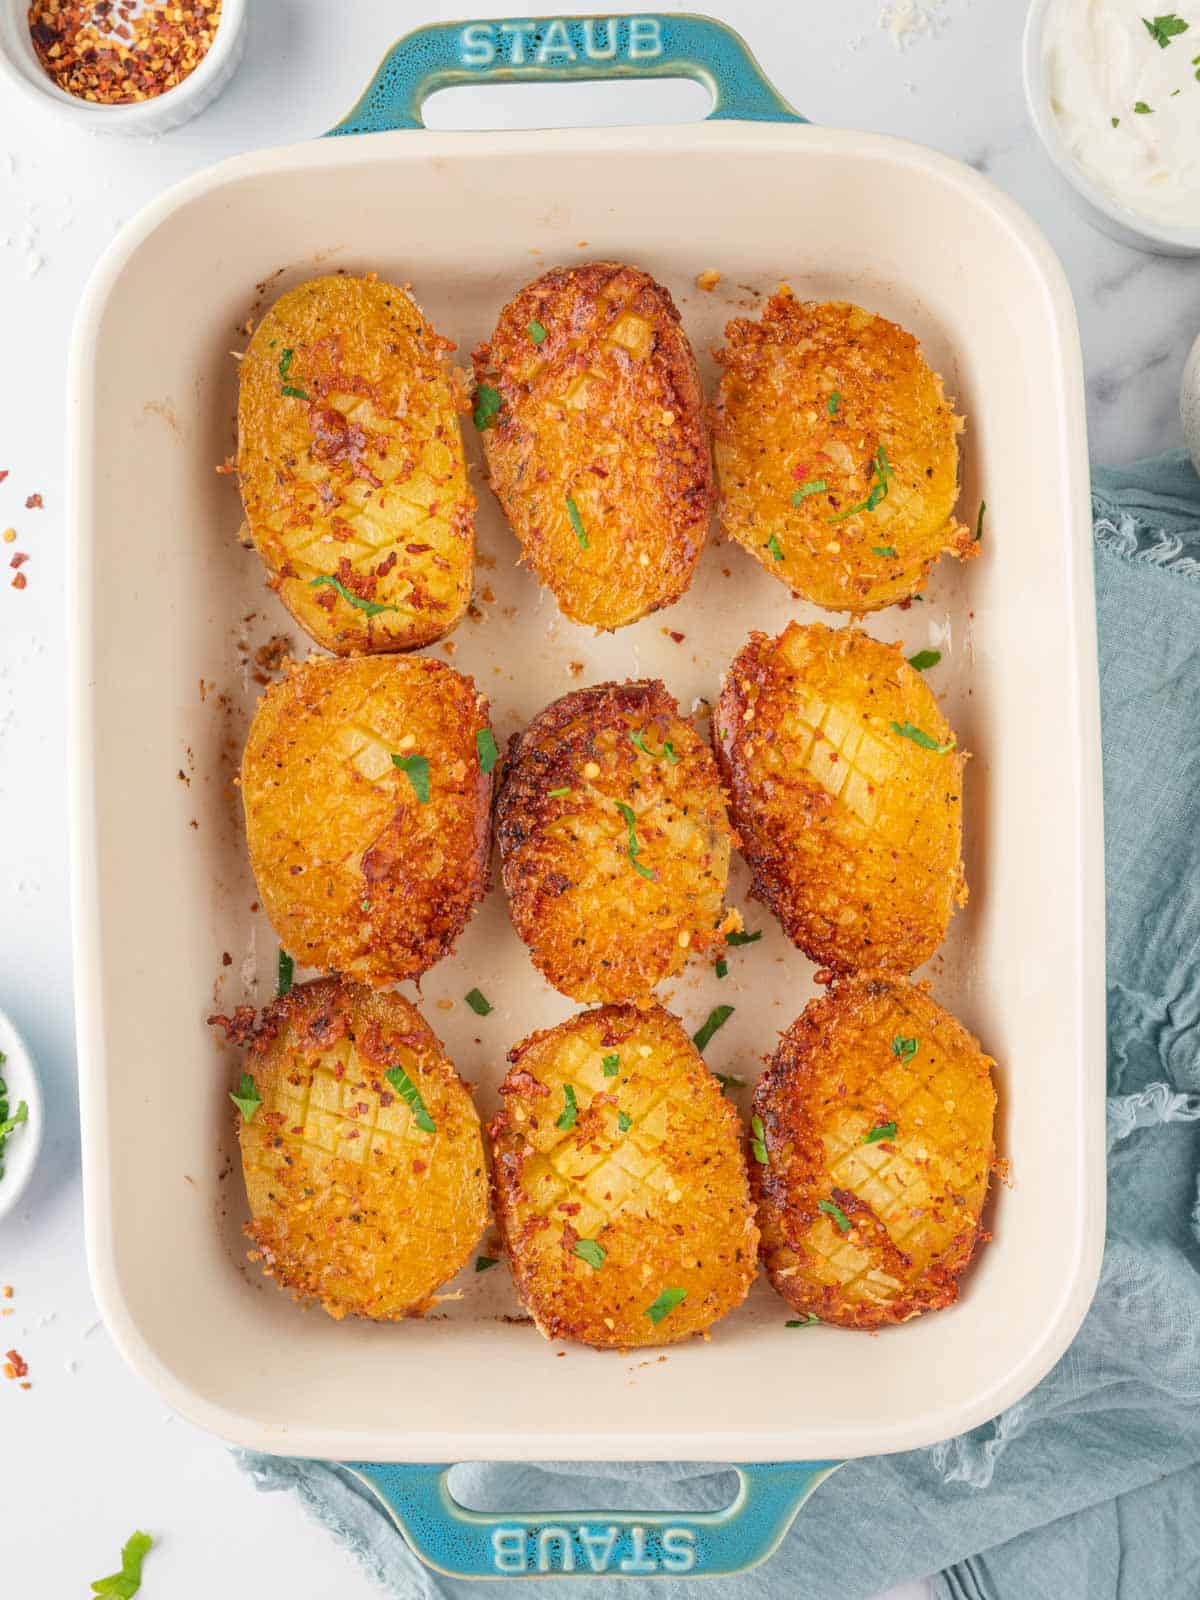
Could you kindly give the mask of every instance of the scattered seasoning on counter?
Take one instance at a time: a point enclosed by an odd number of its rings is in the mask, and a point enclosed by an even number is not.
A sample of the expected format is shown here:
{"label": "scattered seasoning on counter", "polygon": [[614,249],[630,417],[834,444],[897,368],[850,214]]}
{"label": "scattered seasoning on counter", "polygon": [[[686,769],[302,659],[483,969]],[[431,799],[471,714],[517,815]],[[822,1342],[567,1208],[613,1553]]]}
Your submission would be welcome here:
{"label": "scattered seasoning on counter", "polygon": [[223,0],[75,0],[32,0],[27,14],[31,40],[43,69],[59,88],[80,99],[99,104],[125,104],[153,99],[178,85],[198,67],[215,39]]}
{"label": "scattered seasoning on counter", "polygon": [[[5,1352],[5,1360],[3,1371],[5,1378],[11,1381],[18,1381],[26,1379],[29,1369],[28,1365],[16,1349],[10,1349]],[[22,1381],[20,1386],[26,1390],[32,1386],[26,1381]]]}
{"label": "scattered seasoning on counter", "polygon": [[43,496],[39,493],[32,493],[25,499],[25,508],[29,510],[36,509],[44,509]]}

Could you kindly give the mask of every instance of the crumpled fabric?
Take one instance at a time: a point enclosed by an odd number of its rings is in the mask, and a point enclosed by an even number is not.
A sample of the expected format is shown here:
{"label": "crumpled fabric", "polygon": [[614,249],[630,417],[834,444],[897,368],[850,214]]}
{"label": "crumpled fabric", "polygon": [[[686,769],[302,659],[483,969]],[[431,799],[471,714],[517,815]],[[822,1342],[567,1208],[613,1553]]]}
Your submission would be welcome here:
{"label": "crumpled fabric", "polygon": [[[1096,469],[1093,481],[1094,547],[1103,729],[1107,920],[1108,1232],[1103,1268],[1093,1306],[1068,1351],[1032,1393],[972,1432],[917,1452],[850,1462],[817,1489],[772,1560],[748,1574],[718,1581],[722,1600],[866,1600],[892,1584],[933,1574],[936,1600],[1196,1600],[1200,1595],[1200,895],[1200,480],[1182,450],[1119,470]],[[706,1464],[464,1465],[452,1482],[458,1497],[480,1507],[714,1509],[730,1500],[729,1476]],[[259,1489],[294,1489],[314,1516],[350,1548],[385,1591],[406,1600],[467,1599],[494,1585],[452,1580],[424,1569],[368,1492],[333,1465],[237,1453]],[[675,1600],[711,1600],[716,1582],[675,1578],[641,1582]],[[557,1582],[554,1593],[629,1600],[625,1582]],[[537,1584],[507,1581],[505,1600],[529,1600]]]}

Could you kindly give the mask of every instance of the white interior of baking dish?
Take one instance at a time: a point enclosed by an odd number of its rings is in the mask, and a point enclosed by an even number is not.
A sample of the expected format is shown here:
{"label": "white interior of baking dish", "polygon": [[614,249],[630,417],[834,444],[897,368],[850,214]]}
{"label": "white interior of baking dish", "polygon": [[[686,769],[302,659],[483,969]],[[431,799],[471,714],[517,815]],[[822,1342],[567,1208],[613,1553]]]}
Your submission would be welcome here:
{"label": "white interior of baking dish", "polygon": [[[77,692],[76,924],[89,1252],[102,1313],[126,1355],[181,1411],[229,1438],[277,1451],[359,1458],[821,1458],[912,1447],[980,1422],[1032,1385],[1064,1348],[1091,1297],[1102,1239],[1103,949],[1099,775],[1083,404],[1074,312],[1058,265],[1024,215],[973,173],[929,152],[879,138],[813,129],[711,124],[689,128],[501,135],[406,133],[338,140],[238,159],[173,191],[127,228],[98,269],[80,316],[74,359]],[[556,262],[609,257],[642,264],[673,290],[710,386],[722,325],[786,278],[804,295],[852,298],[913,328],[967,417],[962,514],[989,503],[981,560],[938,568],[924,602],[869,618],[872,633],[944,652],[930,679],[970,752],[965,804],[971,901],[928,971],[935,989],[999,1058],[999,1145],[1012,1170],[990,1213],[994,1235],[953,1309],[876,1336],[783,1326],[789,1311],[764,1284],[704,1342],[630,1356],[548,1345],[518,1314],[505,1267],[463,1275],[435,1316],[398,1326],[339,1323],[295,1305],[245,1262],[244,1202],[228,1090],[237,1062],[203,1024],[206,1013],[273,993],[276,941],[253,905],[234,775],[255,694],[247,653],[278,631],[308,647],[235,537],[241,516],[234,479],[213,470],[232,451],[239,328],[266,296],[317,272],[370,269],[408,283],[463,363],[516,286]],[[566,689],[610,677],[660,675],[685,707],[716,694],[721,670],[749,632],[812,616],[739,549],[711,540],[690,594],[676,607],[603,639],[567,623],[515,560],[516,546],[480,479],[478,440],[465,428],[480,494],[478,608],[443,650],[490,694],[499,741]],[[573,1009],[535,975],[496,890],[421,992],[421,1006],[489,1114],[508,1046]],[[713,1069],[752,1077],[812,990],[811,967],[746,896],[740,869],[730,892],[764,940],[731,954],[727,980],[700,966],[661,995],[692,1029],[721,1001],[738,1009],[706,1051]],[[496,1006],[481,1020],[461,1000],[477,985]],[[724,275],[714,294],[693,285],[708,267]]]}

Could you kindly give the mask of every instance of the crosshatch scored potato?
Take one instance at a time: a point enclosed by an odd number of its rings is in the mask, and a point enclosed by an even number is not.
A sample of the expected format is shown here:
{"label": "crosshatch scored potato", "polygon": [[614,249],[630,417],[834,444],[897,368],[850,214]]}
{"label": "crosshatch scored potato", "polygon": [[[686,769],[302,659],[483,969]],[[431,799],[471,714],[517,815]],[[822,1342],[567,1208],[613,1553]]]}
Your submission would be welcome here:
{"label": "crosshatch scored potato", "polygon": [[758,1237],[743,1160],[740,1120],[677,1020],[659,1007],[605,1006],[531,1036],[509,1053],[510,1070],[501,1086],[504,1108],[491,1123],[496,1207],[518,1292],[543,1334],[600,1347],[625,1348],[672,1343],[705,1329],[744,1300],[755,1274]]}
{"label": "crosshatch scored potato", "polygon": [[879,966],[909,972],[930,956],[944,937],[954,906],[967,900],[961,857],[963,756],[922,675],[905,661],[900,647],[882,643],[858,630],[791,624],[778,638],[754,633],[730,666],[714,717],[714,737],[742,851],[753,873],[752,893],[771,908],[794,943],[815,961],[840,971]]}
{"label": "crosshatch scored potato", "polygon": [[912,335],[892,322],[848,303],[802,303],[785,284],[766,304],[761,320],[735,319],[726,326],[727,347],[716,354],[724,369],[716,407],[714,443],[721,525],[773,575],[803,597],[827,609],[864,613],[900,601],[921,589],[941,553],[967,558],[980,548],[953,513],[958,496],[958,435],[963,425]]}
{"label": "crosshatch scored potato", "polygon": [[249,533],[285,606],[316,641],[338,654],[405,650],[433,642],[458,624],[470,599],[474,559],[474,499],[467,481],[455,390],[444,358],[452,344],[438,337],[405,290],[371,277],[332,276],[306,282],[280,296],[258,325],[240,368],[238,472]]}
{"label": "crosshatch scored potato", "polygon": [[688,586],[706,536],[712,493],[711,460],[696,362],[668,290],[636,268],[604,262],[553,270],[521,290],[501,313],[492,339],[475,350],[476,408],[492,486],[522,547],[522,556],[571,621],[613,630],[678,599]]}
{"label": "crosshatch scored potato", "polygon": [[994,1158],[992,1062],[972,1035],[920,987],[886,974],[865,974],[836,984],[828,994],[811,1002],[785,1035],[754,1093],[754,1113],[762,1121],[765,1162],[751,1162],[765,1267],[776,1290],[802,1315],[848,1327],[873,1328],[945,1306],[957,1299],[959,1278],[982,1240],[981,1217]]}
{"label": "crosshatch scored potato", "polygon": [[285,950],[306,966],[348,974],[378,986],[418,976],[450,951],[487,887],[492,778],[482,770],[478,735],[488,731],[488,705],[473,683],[436,659],[364,657],[339,661],[314,657],[291,668],[261,699],[246,742],[241,778],[250,860],[265,910]]}
{"label": "crosshatch scored potato", "polygon": [[563,696],[540,713],[513,745],[496,812],[503,878],[514,925],[543,975],[562,992],[580,1001],[646,1000],[657,983],[681,971],[689,956],[723,943],[725,931],[740,926],[740,918],[723,906],[732,839],[713,754],[658,680],[598,685]]}
{"label": "crosshatch scored potato", "polygon": [[316,1298],[330,1315],[392,1320],[427,1310],[437,1289],[466,1263],[488,1220],[488,1193],[481,1128],[470,1094],[417,1010],[396,993],[381,994],[339,980],[323,979],[299,986],[267,1008],[253,1031],[248,1065],[254,1083],[239,1082],[239,1138],[251,1219],[246,1229],[266,1273],[300,1298]]}

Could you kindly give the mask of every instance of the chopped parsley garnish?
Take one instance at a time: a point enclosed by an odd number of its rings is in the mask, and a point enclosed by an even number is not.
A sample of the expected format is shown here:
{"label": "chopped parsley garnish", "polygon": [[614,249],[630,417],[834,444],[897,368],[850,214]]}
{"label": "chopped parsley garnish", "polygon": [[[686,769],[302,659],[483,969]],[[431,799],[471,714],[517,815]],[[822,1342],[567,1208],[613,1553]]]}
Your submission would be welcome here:
{"label": "chopped parsley garnish", "polygon": [[1170,13],[1150,19],[1141,18],[1151,38],[1162,48],[1166,49],[1172,38],[1188,31],[1189,24],[1175,13]]}
{"label": "chopped parsley garnish", "polygon": [[561,787],[547,791],[549,797],[554,798],[565,797],[571,795],[571,789],[568,787]]}
{"label": "chopped parsley garnish", "polygon": [[645,1313],[656,1326],[660,1322],[686,1298],[687,1291],[682,1288],[669,1287],[664,1289],[650,1306],[646,1308]]}
{"label": "chopped parsley garnish", "polygon": [[1114,129],[1118,127],[1120,122],[1120,118],[1115,116],[1110,119],[1111,121],[1111,125]]}
{"label": "chopped parsley garnish", "polygon": [[818,1209],[831,1217],[841,1232],[845,1233],[850,1231],[851,1227],[850,1221],[840,1207],[831,1200],[822,1199],[818,1203]]}
{"label": "chopped parsley garnish", "polygon": [[704,1023],[693,1036],[693,1042],[698,1050],[703,1051],[716,1033],[734,1012],[735,1007],[731,1005],[722,1005],[713,1009]]}
{"label": "chopped parsley garnish", "polygon": [[1135,102],[1133,109],[1136,114],[1152,114],[1153,109],[1145,102],[1141,100]]}
{"label": "chopped parsley garnish", "polygon": [[827,413],[831,418],[837,414],[841,401],[841,397],[840,392],[834,391],[829,396],[827,402]]}
{"label": "chopped parsley garnish", "polygon": [[616,802],[616,808],[626,822],[628,833],[627,849],[631,864],[638,873],[653,882],[655,878],[655,872],[641,864],[637,858],[641,847],[636,834],[636,817],[631,807],[624,802]]}
{"label": "chopped parsley garnish", "polygon": [[576,1240],[574,1247],[575,1256],[584,1261],[595,1270],[599,1270],[603,1265],[607,1251],[594,1240],[580,1238]]}
{"label": "chopped parsley garnish", "polygon": [[791,499],[793,506],[799,506],[808,497],[815,494],[827,492],[827,480],[819,479],[802,484],[792,492]]}
{"label": "chopped parsley garnish", "polygon": [[542,344],[547,336],[546,330],[543,324],[537,319],[532,319],[527,326],[527,331],[534,344],[538,345]]}
{"label": "chopped parsley garnish", "polygon": [[564,1131],[569,1130],[575,1126],[577,1120],[578,1110],[574,1086],[569,1083],[563,1086],[564,1106],[556,1121],[556,1127]]}
{"label": "chopped parsley garnish", "polygon": [[281,997],[286,995],[292,990],[294,978],[294,960],[284,949],[280,948],[278,953],[277,974],[277,995]]}
{"label": "chopped parsley garnish", "polygon": [[614,1053],[603,1057],[602,1061],[603,1073],[605,1077],[614,1077],[618,1075],[620,1068],[620,1053]]}
{"label": "chopped parsley garnish", "polygon": [[986,500],[981,500],[979,508],[973,542],[979,542],[982,538],[984,522],[987,506]]}
{"label": "chopped parsley garnish", "polygon": [[770,553],[775,561],[782,561],[784,558],[784,553],[775,534],[772,533],[764,546]]}
{"label": "chopped parsley garnish", "polygon": [[881,547],[873,547],[873,553],[878,556],[884,558],[894,558],[898,555],[894,546],[883,546]]}
{"label": "chopped parsley garnish", "polygon": [[143,1560],[153,1545],[153,1539],[146,1533],[137,1530],[122,1547],[120,1572],[91,1582],[92,1596],[113,1596],[120,1600],[130,1600],[137,1595],[141,1587]]}
{"label": "chopped parsley garnish", "polygon": [[309,587],[328,585],[332,587],[352,606],[365,612],[369,618],[387,611],[397,611],[398,607],[393,604],[385,604],[366,600],[350,592],[339,579],[330,575],[321,575],[309,581]]}
{"label": "chopped parsley garnish", "polygon": [[299,398],[307,401],[310,397],[305,391],[298,387],[288,384],[282,384],[280,392],[283,397]]}
{"label": "chopped parsley garnish", "polygon": [[724,957],[720,957],[715,964],[715,974],[718,979],[724,979],[728,974],[729,969],[728,963]]}
{"label": "chopped parsley garnish", "polygon": [[261,1102],[261,1098],[253,1075],[248,1072],[242,1072],[237,1090],[230,1093],[230,1098],[240,1112],[245,1122],[251,1122]]}
{"label": "chopped parsley garnish", "polygon": [[811,1312],[806,1318],[794,1319],[790,1319],[785,1322],[785,1327],[790,1328],[801,1328],[819,1324],[821,1319]]}
{"label": "chopped parsley garnish", "polygon": [[716,1074],[717,1079],[720,1084],[723,1093],[732,1088],[742,1088],[746,1086],[746,1081],[740,1077],[730,1074]]}
{"label": "chopped parsley garnish", "polygon": [[748,945],[761,939],[763,935],[762,930],[757,930],[752,932],[738,931],[731,932],[726,935],[726,944],[731,947],[738,947]]}
{"label": "chopped parsley garnish", "polygon": [[393,765],[405,773],[408,778],[417,800],[422,805],[430,802],[430,766],[428,758],[422,755],[401,755],[393,753],[391,757]]}
{"label": "chopped parsley garnish", "polygon": [[409,1106],[412,1111],[416,1125],[421,1131],[431,1134],[436,1133],[436,1126],[426,1107],[421,1095],[415,1083],[403,1068],[398,1065],[386,1071],[385,1077],[393,1086],[398,1094]]}
{"label": "chopped parsley garnish", "polygon": [[485,1016],[491,1013],[494,1008],[478,988],[472,988],[464,997],[466,1003],[478,1016]]}
{"label": "chopped parsley garnish", "polygon": [[502,402],[499,390],[493,387],[481,384],[477,387],[473,418],[474,424],[477,430],[484,431],[493,426],[501,409]]}
{"label": "chopped parsley garnish", "polygon": [[476,745],[479,764],[482,773],[487,774],[493,770],[499,757],[499,753],[491,730],[486,728],[476,733]]}
{"label": "chopped parsley garnish", "polygon": [[874,476],[872,485],[865,500],[844,511],[830,517],[826,520],[831,523],[839,522],[861,512],[874,512],[883,499],[887,497],[893,470],[887,460],[885,448],[880,444],[874,458]]}
{"label": "chopped parsley garnish", "polygon": [[939,663],[941,659],[941,651],[925,649],[908,658],[909,664],[917,670],[922,671],[931,668]]}
{"label": "chopped parsley garnish", "polygon": [[906,1037],[898,1034],[893,1038],[891,1046],[892,1053],[903,1062],[911,1060],[916,1054],[919,1047],[919,1040],[915,1037]]}
{"label": "chopped parsley garnish", "polygon": [[764,1166],[769,1164],[769,1158],[765,1143],[765,1135],[764,1128],[761,1118],[756,1115],[751,1119],[752,1137],[751,1147],[755,1161]]}
{"label": "chopped parsley garnish", "polygon": [[677,764],[679,759],[670,740],[665,740],[661,751],[655,752],[646,745],[644,732],[638,731],[630,733],[630,741],[638,750],[649,758],[657,760],[666,759],[669,764]]}
{"label": "chopped parsley garnish", "polygon": [[897,1132],[897,1126],[896,1121],[877,1125],[868,1131],[863,1140],[864,1145],[894,1138]]}
{"label": "chopped parsley garnish", "polygon": [[618,1128],[622,1133],[627,1132],[632,1125],[632,1119],[625,1111],[618,1111]]}
{"label": "chopped parsley garnish", "polygon": [[940,755],[944,755],[955,748],[956,741],[953,736],[946,744],[940,744],[931,736],[910,722],[900,723],[891,720],[890,726],[894,732],[910,740],[922,748]]}
{"label": "chopped parsley garnish", "polygon": [[18,1104],[16,1111],[0,1123],[0,1146],[17,1127],[27,1122],[28,1118],[28,1106],[26,1101],[22,1100]]}
{"label": "chopped parsley garnish", "polygon": [[577,505],[573,497],[568,496],[565,503],[569,521],[581,550],[589,550],[589,545],[588,537]]}
{"label": "chopped parsley garnish", "polygon": [[281,381],[286,379],[294,358],[294,349],[290,348],[285,348],[281,353],[278,370]]}
{"label": "chopped parsley garnish", "polygon": [[476,1273],[481,1273],[498,1264],[499,1258],[494,1258],[480,1254],[475,1261],[475,1269]]}

